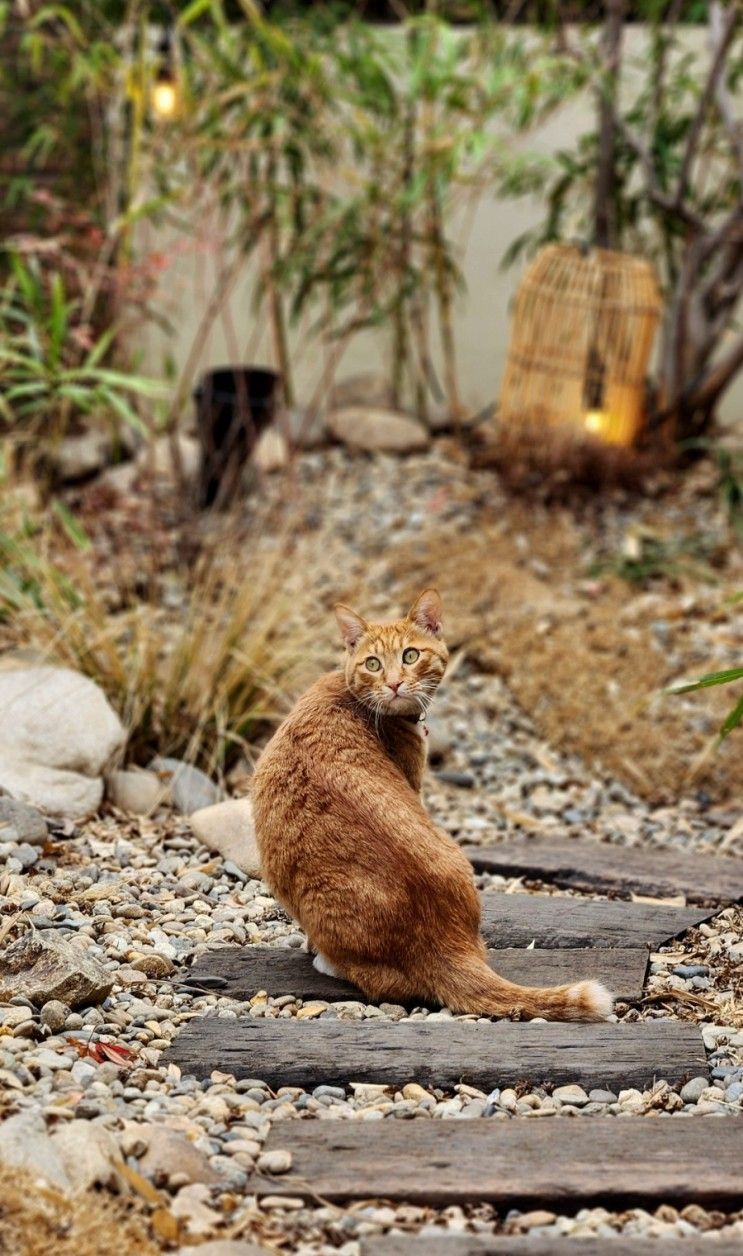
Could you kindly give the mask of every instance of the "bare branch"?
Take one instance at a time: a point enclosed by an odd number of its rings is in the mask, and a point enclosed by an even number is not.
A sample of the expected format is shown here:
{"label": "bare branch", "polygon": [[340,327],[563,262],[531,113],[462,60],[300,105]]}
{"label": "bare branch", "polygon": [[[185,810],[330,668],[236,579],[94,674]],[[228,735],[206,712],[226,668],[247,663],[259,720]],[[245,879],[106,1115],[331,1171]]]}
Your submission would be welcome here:
{"label": "bare branch", "polygon": [[706,83],[699,100],[698,107],[690,128],[675,196],[676,203],[681,205],[686,195],[692,167],[708,110],[715,96],[733,38],[738,19],[738,4],[734,3],[729,6],[725,21],[720,16],[720,26],[719,35],[713,45],[713,55]]}
{"label": "bare branch", "polygon": [[655,133],[659,124],[661,107],[665,86],[669,44],[672,37],[670,33],[676,26],[685,0],[673,0],[668,14],[661,23],[655,24],[653,28],[653,38],[656,42],[657,51],[656,78],[655,89],[651,103],[652,115],[650,133]]}
{"label": "bare branch", "polygon": [[[720,75],[716,86],[715,97],[718,109],[737,160],[742,192],[743,190],[743,121],[735,115],[728,85],[724,75]],[[719,46],[724,36],[723,6],[719,0],[712,0],[710,8],[710,35],[712,47]]]}
{"label": "bare branch", "polygon": [[711,409],[737,373],[743,366],[743,336],[711,367],[705,379],[691,393],[690,399],[697,408],[704,409]]}

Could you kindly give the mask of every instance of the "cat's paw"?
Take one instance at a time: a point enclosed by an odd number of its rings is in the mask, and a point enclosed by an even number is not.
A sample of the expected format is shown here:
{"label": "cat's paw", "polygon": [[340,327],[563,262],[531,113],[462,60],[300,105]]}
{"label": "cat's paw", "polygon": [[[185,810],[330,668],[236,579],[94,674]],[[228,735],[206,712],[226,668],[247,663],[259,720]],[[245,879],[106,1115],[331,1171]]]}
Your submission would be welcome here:
{"label": "cat's paw", "polygon": [[313,959],[313,966],[318,972],[333,978],[340,978],[341,974],[327,958],[321,953],[317,953]]}

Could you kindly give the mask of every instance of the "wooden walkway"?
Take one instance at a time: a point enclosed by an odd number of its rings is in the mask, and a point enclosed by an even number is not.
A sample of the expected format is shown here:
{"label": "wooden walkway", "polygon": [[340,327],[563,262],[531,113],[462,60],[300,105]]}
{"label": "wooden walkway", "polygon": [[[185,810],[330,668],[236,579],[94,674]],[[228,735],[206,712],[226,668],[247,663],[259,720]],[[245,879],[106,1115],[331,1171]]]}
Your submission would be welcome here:
{"label": "wooden walkway", "polygon": [[606,843],[533,839],[523,839],[488,847],[467,846],[463,848],[476,869],[511,876],[523,876],[578,890],[627,895],[634,893],[658,898],[684,896],[688,903],[719,905],[743,900],[743,859],[687,854],[659,850],[630,848]]}
{"label": "wooden walkway", "polygon": [[680,1207],[693,1202],[708,1207],[738,1209],[741,1204],[741,1165],[743,1161],[743,1122],[732,1118],[680,1117],[627,1119],[590,1116],[573,1119],[445,1121],[289,1121],[272,1128],[265,1149],[287,1149],[293,1156],[290,1172],[268,1179],[254,1173],[246,1188],[247,1193],[318,1197],[334,1202],[368,1199],[401,1200],[440,1207],[486,1200],[501,1209],[549,1207],[571,1211],[600,1202],[606,1207],[652,1206],[658,1199]]}
{"label": "wooden walkway", "polygon": [[[734,1209],[742,1207],[743,1117],[653,1116],[622,1120],[590,1113],[572,1119],[384,1120],[296,1120],[274,1125],[265,1148],[291,1152],[291,1171],[271,1178],[254,1172],[245,1190],[255,1196],[290,1196],[341,1204],[370,1199],[443,1206],[486,1201],[500,1209],[545,1207],[569,1213],[596,1203],[613,1210],[638,1205],[652,1210],[662,1203]],[[701,1032],[696,1025],[669,1019],[595,1025],[444,1020],[351,1020],[204,1016],[189,1021],[163,1059],[202,1079],[216,1069],[239,1078],[258,1077],[274,1089],[369,1082],[398,1088],[410,1081],[447,1090],[464,1081],[484,1091],[505,1086],[578,1083],[585,1089],[647,1088],[660,1078],[674,1084],[709,1073]],[[743,896],[742,861],[674,855],[594,844],[526,840],[489,848],[466,848],[475,867],[618,896],[684,897],[688,905],[487,891],[481,895],[483,931],[491,965],[505,976],[527,985],[555,984],[587,977],[599,977],[624,1000],[636,1001],[642,996],[650,948],[654,950]],[[259,991],[327,1003],[363,998],[353,986],[317,973],[305,953],[278,948],[249,946],[214,949],[174,980],[180,989],[249,999]],[[660,1243],[620,1237],[571,1240],[567,1238],[390,1235],[362,1241],[361,1256],[566,1256],[656,1256]],[[684,1256],[731,1256],[739,1245],[690,1236],[683,1239]]]}

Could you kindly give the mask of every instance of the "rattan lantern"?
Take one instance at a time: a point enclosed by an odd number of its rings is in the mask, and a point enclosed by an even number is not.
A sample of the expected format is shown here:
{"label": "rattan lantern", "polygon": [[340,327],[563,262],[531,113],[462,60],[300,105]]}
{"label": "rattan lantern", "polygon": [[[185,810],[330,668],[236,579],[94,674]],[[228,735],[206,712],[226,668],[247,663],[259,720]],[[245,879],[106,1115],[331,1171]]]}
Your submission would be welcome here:
{"label": "rattan lantern", "polygon": [[611,250],[556,244],[544,247],[526,273],[517,293],[511,341],[501,395],[499,411],[505,437],[517,438],[519,424],[532,440],[535,432],[547,428],[616,445],[632,445],[645,420],[646,374],[662,304],[654,269],[648,261]]}

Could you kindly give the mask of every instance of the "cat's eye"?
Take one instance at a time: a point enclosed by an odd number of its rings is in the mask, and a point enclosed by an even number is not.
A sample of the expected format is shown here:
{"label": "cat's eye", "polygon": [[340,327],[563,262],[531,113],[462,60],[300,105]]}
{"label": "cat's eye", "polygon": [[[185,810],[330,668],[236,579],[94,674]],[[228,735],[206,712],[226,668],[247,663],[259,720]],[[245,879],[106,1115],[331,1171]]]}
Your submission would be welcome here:
{"label": "cat's eye", "polygon": [[420,655],[420,650],[410,647],[403,651],[402,659],[404,664],[411,664],[417,661]]}
{"label": "cat's eye", "polygon": [[380,660],[374,656],[370,656],[365,660],[365,665],[368,670],[372,672],[378,672],[382,667]]}

